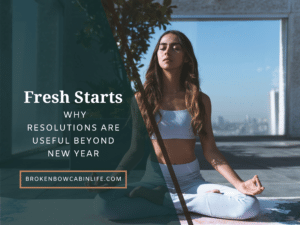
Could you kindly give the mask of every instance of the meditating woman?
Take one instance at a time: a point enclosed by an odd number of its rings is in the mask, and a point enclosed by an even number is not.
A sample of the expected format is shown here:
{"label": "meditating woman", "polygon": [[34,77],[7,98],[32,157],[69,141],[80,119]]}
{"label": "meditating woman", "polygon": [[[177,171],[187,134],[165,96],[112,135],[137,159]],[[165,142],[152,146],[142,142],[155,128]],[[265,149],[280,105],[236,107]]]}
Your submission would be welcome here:
{"label": "meditating woman", "polygon": [[[256,174],[251,180],[244,181],[235,173],[217,147],[214,139],[211,122],[211,105],[210,98],[200,90],[198,75],[198,64],[190,41],[182,32],[172,30],[164,33],[160,38],[153,53],[144,84],[145,93],[155,118],[165,146],[188,209],[191,212],[218,218],[237,219],[246,219],[254,217],[259,213],[259,201],[253,196],[259,194],[264,190]],[[177,213],[183,213],[182,208],[168,169],[166,163],[146,112],[146,108],[139,93],[136,93],[132,104],[133,130],[131,147],[122,160],[117,169],[130,170],[139,160],[143,154],[143,139],[137,137],[144,122],[152,142],[154,153],[149,156],[145,174],[141,181],[133,185],[129,186],[127,190],[112,190],[99,194],[102,201],[101,208],[101,213],[112,219],[131,219],[139,217],[166,215],[173,213],[175,208]],[[199,136],[205,158],[212,166],[232,184],[235,188],[207,182],[201,177],[199,164],[194,152],[196,141],[196,136]],[[141,115],[144,121],[139,121]]]}

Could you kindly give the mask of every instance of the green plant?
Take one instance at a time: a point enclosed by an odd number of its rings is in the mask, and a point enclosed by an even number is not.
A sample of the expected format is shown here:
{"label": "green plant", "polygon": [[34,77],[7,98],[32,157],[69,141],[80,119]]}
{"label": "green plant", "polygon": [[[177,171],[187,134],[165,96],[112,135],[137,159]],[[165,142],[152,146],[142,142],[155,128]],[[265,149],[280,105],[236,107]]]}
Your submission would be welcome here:
{"label": "green plant", "polygon": [[[171,5],[172,0],[164,0],[162,4],[148,0],[77,0],[73,3],[87,14],[87,19],[84,23],[84,27],[77,33],[78,43],[81,43],[85,47],[90,47],[92,42],[95,41],[99,46],[100,52],[112,52],[113,61],[117,70],[122,72],[122,69],[119,69],[123,64],[128,77],[128,82],[135,81],[132,75],[132,71],[145,66],[140,63],[142,57],[148,50],[150,40],[155,28],[158,27],[165,30],[171,18],[172,9],[177,7]],[[123,43],[117,32],[116,24],[113,17],[112,7],[114,12],[117,16],[118,20],[122,27],[123,33],[126,37],[128,43]],[[134,61],[134,65],[130,65],[126,55],[125,44],[129,47]],[[121,72],[120,76],[123,80],[127,80],[126,76],[127,75]],[[117,45],[118,52],[116,51],[110,47]],[[109,26],[104,25],[107,19]],[[114,38],[113,40],[111,37],[111,32]],[[100,9],[103,7],[104,11]]]}

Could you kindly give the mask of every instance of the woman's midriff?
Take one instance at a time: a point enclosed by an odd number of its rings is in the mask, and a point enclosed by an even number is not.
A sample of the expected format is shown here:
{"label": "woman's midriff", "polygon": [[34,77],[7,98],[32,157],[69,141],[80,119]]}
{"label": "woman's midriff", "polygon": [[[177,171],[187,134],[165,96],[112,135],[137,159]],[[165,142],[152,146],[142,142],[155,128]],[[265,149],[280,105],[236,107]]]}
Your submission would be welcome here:
{"label": "woman's midriff", "polygon": [[[164,144],[171,162],[171,164],[184,164],[189,163],[195,160],[196,159],[195,152],[194,152],[196,140],[194,139],[163,139]],[[166,162],[163,155],[160,147],[157,141],[158,140],[152,139],[152,142],[158,162],[164,164],[166,164]],[[152,161],[156,161],[154,158]]]}

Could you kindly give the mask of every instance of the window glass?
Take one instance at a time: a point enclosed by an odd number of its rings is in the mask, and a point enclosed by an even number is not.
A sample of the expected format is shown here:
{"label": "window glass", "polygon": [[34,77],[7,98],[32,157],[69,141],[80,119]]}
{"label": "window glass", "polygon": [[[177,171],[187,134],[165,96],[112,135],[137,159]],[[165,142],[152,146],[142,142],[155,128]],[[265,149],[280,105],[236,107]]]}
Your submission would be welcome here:
{"label": "window glass", "polygon": [[35,106],[29,106],[24,104],[24,90],[34,90],[36,87],[36,59],[37,61],[36,52],[37,48],[36,47],[37,13],[37,3],[33,0],[26,1],[22,0],[13,0],[13,25],[12,29],[13,33],[12,40],[12,53],[13,95],[12,138],[12,152],[13,154],[32,149],[37,147],[37,146],[28,142],[32,137],[32,133],[28,132],[24,132],[29,121],[34,123],[35,117]]}
{"label": "window glass", "polygon": [[[211,98],[212,106],[212,118],[214,134],[218,136],[262,135],[271,135],[270,114],[270,92],[278,87],[279,48],[280,20],[273,20],[271,21],[224,21],[202,22],[173,22],[166,28],[182,31],[191,40],[198,61],[201,86],[201,90]],[[165,31],[157,29],[149,48],[148,53],[143,60],[144,67],[140,70],[142,82],[145,80],[145,74],[153,51],[159,37]]]}

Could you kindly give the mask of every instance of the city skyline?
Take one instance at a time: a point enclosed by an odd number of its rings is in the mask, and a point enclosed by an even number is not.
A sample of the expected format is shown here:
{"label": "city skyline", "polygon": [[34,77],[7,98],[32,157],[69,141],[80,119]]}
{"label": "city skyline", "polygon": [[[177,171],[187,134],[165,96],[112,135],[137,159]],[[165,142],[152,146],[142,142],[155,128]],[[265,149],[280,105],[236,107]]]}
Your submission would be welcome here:
{"label": "city skyline", "polygon": [[239,136],[260,135],[275,135],[270,128],[270,124],[268,119],[264,118],[252,118],[247,115],[244,121],[230,121],[226,120],[223,116],[218,116],[218,117],[217,121],[212,121],[212,126],[214,135],[217,136]]}

